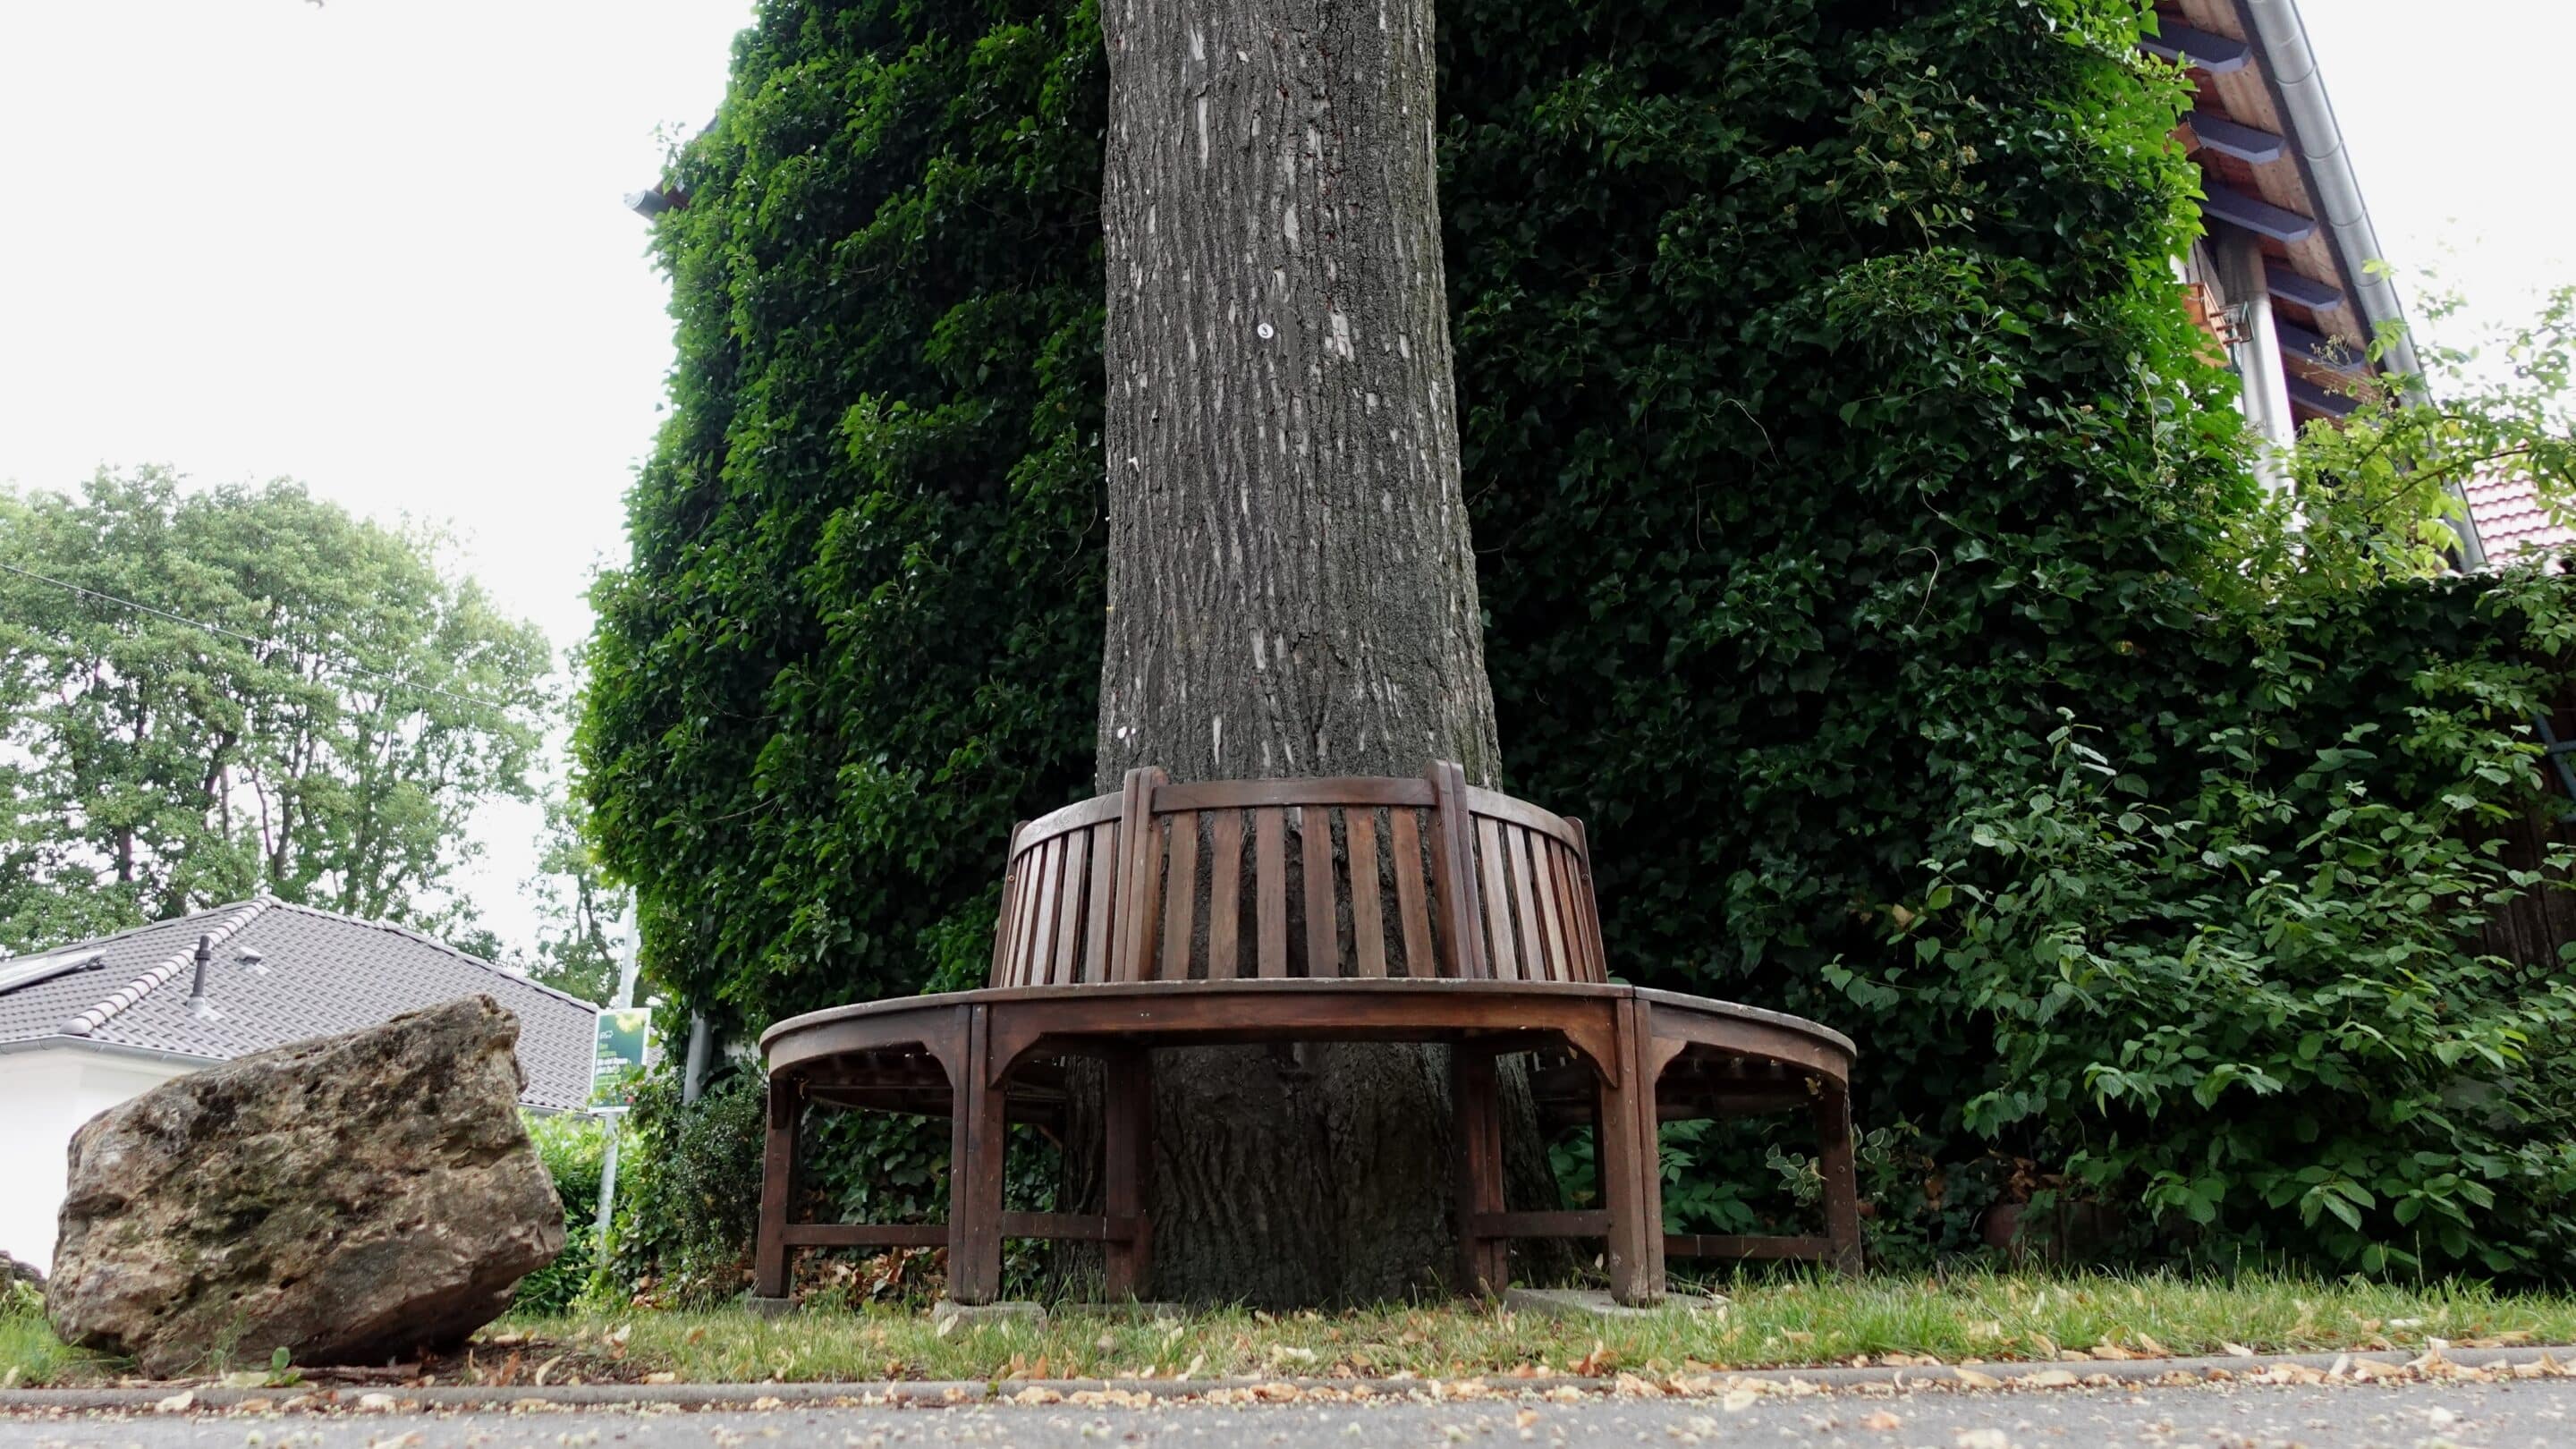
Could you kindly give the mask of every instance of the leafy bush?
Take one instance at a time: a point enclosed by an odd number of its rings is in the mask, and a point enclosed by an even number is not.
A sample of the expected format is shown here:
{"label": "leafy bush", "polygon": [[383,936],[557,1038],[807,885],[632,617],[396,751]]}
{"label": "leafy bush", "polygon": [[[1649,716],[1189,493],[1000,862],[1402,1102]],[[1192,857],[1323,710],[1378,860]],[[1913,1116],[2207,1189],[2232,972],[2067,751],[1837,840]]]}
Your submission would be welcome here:
{"label": "leafy bush", "polygon": [[520,1282],[514,1304],[521,1312],[559,1313],[574,1306],[587,1295],[599,1262],[597,1208],[608,1139],[613,1124],[600,1118],[577,1114],[528,1115],[529,1133],[549,1172],[565,1211],[566,1245],[554,1262]]}
{"label": "leafy bush", "polygon": [[766,1081],[755,1071],[727,1070],[712,1075],[697,1103],[682,1107],[680,1073],[667,1067],[639,1079],[627,1118],[628,1141],[621,1149],[621,1179],[602,1287],[618,1297],[665,1306],[709,1306],[740,1294],[749,1283],[750,1257],[757,1222],[765,1131]]}

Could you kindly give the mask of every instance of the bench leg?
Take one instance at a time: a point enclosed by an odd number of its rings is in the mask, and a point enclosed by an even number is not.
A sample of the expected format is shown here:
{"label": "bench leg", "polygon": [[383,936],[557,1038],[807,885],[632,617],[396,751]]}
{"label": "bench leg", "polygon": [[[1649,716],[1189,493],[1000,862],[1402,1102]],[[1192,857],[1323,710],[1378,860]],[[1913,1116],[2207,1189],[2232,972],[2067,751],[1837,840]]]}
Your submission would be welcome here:
{"label": "bench leg", "polygon": [[1460,1140],[1460,1168],[1456,1183],[1457,1228],[1463,1259],[1464,1281],[1471,1292],[1485,1296],[1499,1295],[1509,1285],[1508,1241],[1478,1234],[1477,1217],[1505,1211],[1503,1151],[1494,1055],[1475,1045],[1463,1042],[1452,1048],[1451,1074],[1453,1103]]}
{"label": "bench leg", "polygon": [[1831,1266],[1842,1273],[1857,1274],[1864,1265],[1857,1195],[1854,1149],[1847,1088],[1839,1083],[1827,1082],[1814,1101],[1812,1111],[1820,1146],[1819,1163],[1828,1238],[1832,1246]]}
{"label": "bench leg", "polygon": [[1149,1283],[1151,1263],[1151,1222],[1146,1203],[1152,1163],[1152,1083],[1149,1053],[1141,1049],[1113,1055],[1107,1062],[1105,1090],[1105,1212],[1112,1218],[1131,1218],[1137,1225],[1134,1238],[1107,1243],[1105,1291],[1111,1300],[1141,1298]]}
{"label": "bench leg", "polygon": [[790,1249],[784,1239],[796,1186],[795,1146],[801,1106],[799,1083],[790,1077],[774,1076],[769,1081],[761,1195],[754,1265],[754,1292],[764,1299],[782,1299],[788,1295]]}
{"label": "bench leg", "polygon": [[990,1084],[989,1008],[978,1006],[971,1013],[961,1081],[954,1084],[949,1242],[949,1297],[961,1305],[993,1302],[1000,1293],[1002,1185],[1006,1147],[1006,1093],[999,1084]]}
{"label": "bench leg", "polygon": [[1610,1214],[1607,1259],[1612,1296],[1622,1304],[1649,1305],[1661,1300],[1666,1287],[1660,1191],[1660,1153],[1654,1077],[1648,1071],[1649,1016],[1646,1004],[1631,1000],[1618,1003],[1616,1021],[1617,1085],[1604,1081],[1599,1088],[1602,1130],[1596,1145],[1605,1201]]}

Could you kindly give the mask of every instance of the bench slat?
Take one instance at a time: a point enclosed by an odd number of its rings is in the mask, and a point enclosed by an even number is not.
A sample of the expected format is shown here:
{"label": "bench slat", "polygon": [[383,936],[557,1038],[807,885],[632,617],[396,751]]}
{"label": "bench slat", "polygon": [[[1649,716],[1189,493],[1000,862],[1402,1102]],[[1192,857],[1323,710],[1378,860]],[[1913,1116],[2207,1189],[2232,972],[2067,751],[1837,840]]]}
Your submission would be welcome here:
{"label": "bench slat", "polygon": [[1388,975],[1381,907],[1375,808],[1358,807],[1345,811],[1344,824],[1349,863],[1348,870],[1356,970],[1363,977],[1382,978]]}
{"label": "bench slat", "polygon": [[1406,973],[1411,977],[1429,979],[1441,974],[1433,951],[1431,925],[1425,898],[1424,861],[1415,810],[1399,807],[1390,812],[1390,847]]}
{"label": "bench slat", "polygon": [[1091,865],[1088,881],[1087,929],[1083,956],[1074,978],[1078,982],[1100,983],[1109,979],[1109,954],[1117,857],[1115,844],[1118,825],[1114,819],[1091,827]]}
{"label": "bench slat", "polygon": [[1190,958],[1193,950],[1194,912],[1198,894],[1198,814],[1184,811],[1170,815],[1170,875],[1166,890],[1167,913],[1165,918],[1160,976],[1167,980],[1184,980],[1190,976]]}
{"label": "bench slat", "polygon": [[1432,815],[1431,862],[1435,920],[1444,933],[1439,948],[1444,954],[1433,974],[1441,977],[1490,978],[1494,974],[1476,904],[1475,865],[1463,769],[1453,761],[1434,763],[1429,774],[1436,794]]}
{"label": "bench slat", "polygon": [[1309,977],[1338,978],[1341,974],[1330,809],[1309,805],[1301,810],[1300,827],[1303,861],[1303,891],[1305,907],[1306,973]]}
{"label": "bench slat", "polygon": [[1552,964],[1547,957],[1539,902],[1534,891],[1531,858],[1531,832],[1506,824],[1501,831],[1514,885],[1515,917],[1522,946],[1523,974],[1526,979],[1537,980],[1553,979]]}
{"label": "bench slat", "polygon": [[1606,954],[1599,927],[1598,910],[1589,858],[1588,834],[1580,818],[1568,818],[1575,856],[1571,864],[1577,879],[1577,899],[1580,909],[1581,927],[1585,938],[1584,953],[1589,965],[1589,980],[1600,983],[1607,980]]}
{"label": "bench slat", "polygon": [[1579,890],[1579,866],[1572,848],[1561,847],[1552,852],[1552,863],[1555,870],[1571,980],[1588,981],[1598,979],[1589,958],[1582,920]]}
{"label": "bench slat", "polygon": [[1286,973],[1286,896],[1283,810],[1274,806],[1254,810],[1256,919],[1258,975],[1265,978],[1285,977]]}
{"label": "bench slat", "polygon": [[1490,818],[1522,826],[1558,839],[1571,840],[1571,827],[1565,819],[1528,802],[1479,787],[1468,786],[1463,791],[1469,810],[1479,818]]}
{"label": "bench slat", "polygon": [[1048,984],[1065,856],[1066,837],[1057,836],[1045,840],[1039,848],[1040,861],[1036,882],[1036,909],[1031,939],[1029,980],[1031,984]]}
{"label": "bench slat", "polygon": [[1062,870],[1057,928],[1046,979],[1052,984],[1072,984],[1077,978],[1082,910],[1087,896],[1090,836],[1087,830],[1068,831],[1061,839],[1066,862]]}
{"label": "bench slat", "polygon": [[1499,824],[1490,816],[1475,820],[1477,847],[1477,874],[1484,911],[1487,949],[1491,957],[1493,979],[1513,980],[1522,978],[1509,911],[1508,872],[1502,853]]}
{"label": "bench slat", "polygon": [[1559,848],[1556,842],[1543,836],[1534,836],[1530,842],[1534,855],[1534,876],[1550,965],[1549,980],[1574,981],[1579,974],[1568,958],[1561,902],[1565,899],[1560,887]]}
{"label": "bench slat", "polygon": [[1016,913],[1012,973],[1015,985],[1033,984],[1031,970],[1036,958],[1034,946],[1035,920],[1038,902],[1043,892],[1042,880],[1044,848],[1039,846],[1024,853],[1021,866],[1020,904]]}
{"label": "bench slat", "polygon": [[1211,844],[1208,977],[1213,980],[1231,980],[1239,975],[1241,857],[1242,853],[1242,816],[1239,810],[1229,808],[1216,812],[1211,831]]}

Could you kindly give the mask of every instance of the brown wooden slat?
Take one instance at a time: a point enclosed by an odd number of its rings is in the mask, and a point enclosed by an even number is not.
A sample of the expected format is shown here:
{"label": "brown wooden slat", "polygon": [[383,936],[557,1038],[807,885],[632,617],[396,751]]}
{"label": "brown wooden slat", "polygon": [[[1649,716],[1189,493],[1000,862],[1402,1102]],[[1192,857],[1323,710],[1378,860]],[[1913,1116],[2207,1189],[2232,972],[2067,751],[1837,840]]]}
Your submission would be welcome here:
{"label": "brown wooden slat", "polygon": [[1431,805],[1431,786],[1425,780],[1370,777],[1327,778],[1220,781],[1166,786],[1157,791],[1154,802],[1157,812],[1308,805],[1349,806]]}
{"label": "brown wooden slat", "polygon": [[1483,905],[1486,945],[1491,960],[1494,980],[1516,980],[1522,977],[1511,924],[1507,865],[1502,853],[1499,824],[1490,817],[1480,817],[1474,823],[1477,847],[1474,873]]}
{"label": "brown wooden slat", "polygon": [[1534,875],[1542,924],[1549,953],[1551,980],[1570,981],[1579,979],[1580,973],[1568,955],[1568,937],[1563,916],[1565,902],[1560,883],[1559,860],[1562,847],[1556,842],[1543,836],[1534,836],[1531,842],[1534,853]]}
{"label": "brown wooden slat", "polygon": [[1141,836],[1144,848],[1138,875],[1136,940],[1130,966],[1133,980],[1150,980],[1154,977],[1160,944],[1166,866],[1171,851],[1163,817],[1149,814]]}
{"label": "brown wooden slat", "polygon": [[1398,912],[1407,976],[1429,980],[1442,974],[1432,946],[1432,932],[1424,888],[1424,864],[1415,809],[1397,808],[1390,812],[1390,863],[1395,880]]}
{"label": "brown wooden slat", "polygon": [[1242,818],[1240,810],[1224,809],[1216,813],[1211,829],[1211,839],[1208,976],[1214,980],[1234,979],[1239,973],[1240,893],[1242,850]]}
{"label": "brown wooden slat", "polygon": [[1362,807],[1347,810],[1344,815],[1356,971],[1360,976],[1381,978],[1388,975],[1378,868],[1376,819],[1374,808]]}
{"label": "brown wooden slat", "polygon": [[1035,957],[1033,946],[1037,905],[1042,892],[1044,850],[1042,846],[1025,852],[1020,866],[1021,886],[1021,903],[1015,915],[1015,931],[1011,967],[1013,985],[1033,985],[1030,969]]}
{"label": "brown wooden slat", "polygon": [[1169,876],[1165,893],[1166,908],[1160,968],[1162,980],[1187,980],[1194,935],[1199,837],[1197,813],[1183,811],[1170,814]]}
{"label": "brown wooden slat", "polygon": [[1463,793],[1468,807],[1474,814],[1521,826],[1558,839],[1571,839],[1571,827],[1566,819],[1528,802],[1481,787],[1465,786]]}
{"label": "brown wooden slat", "polygon": [[1500,831],[1513,880],[1515,915],[1522,948],[1523,975],[1530,980],[1553,980],[1551,965],[1545,953],[1544,929],[1534,888],[1531,858],[1531,832],[1506,824]]}
{"label": "brown wooden slat", "polygon": [[1116,926],[1112,933],[1114,961],[1109,980],[1125,982],[1140,979],[1153,924],[1145,908],[1142,882],[1149,868],[1158,874],[1160,867],[1160,840],[1152,831],[1151,801],[1155,772],[1141,768],[1128,771],[1124,781],[1120,819],[1120,878],[1117,885]]}
{"label": "brown wooden slat", "polygon": [[1033,843],[1038,839],[1117,819],[1120,813],[1123,797],[1122,793],[1114,792],[1063,807],[1030,821],[1023,821],[1013,834],[1014,845]]}
{"label": "brown wooden slat", "polygon": [[1574,830],[1574,875],[1583,892],[1576,900],[1581,900],[1584,911],[1584,956],[1592,960],[1592,979],[1600,983],[1610,979],[1610,952],[1602,948],[1602,903],[1597,895],[1592,895],[1592,837],[1584,828],[1584,822],[1568,819],[1565,827]]}
{"label": "brown wooden slat", "polygon": [[1040,865],[1034,884],[1037,899],[1032,931],[1027,980],[1033,985],[1049,983],[1055,932],[1056,914],[1061,892],[1061,876],[1065,865],[1066,839],[1060,836],[1046,840],[1040,847]]}
{"label": "brown wooden slat", "polygon": [[1592,956],[1585,919],[1588,893],[1584,885],[1579,858],[1572,846],[1556,851],[1555,862],[1557,868],[1561,907],[1564,915],[1569,957],[1575,971],[1574,980],[1592,982],[1602,980],[1599,962]]}
{"label": "brown wooden slat", "polygon": [[1081,943],[1081,917],[1087,895],[1089,830],[1074,830],[1060,838],[1065,857],[1061,880],[1056,933],[1047,979],[1052,984],[1071,984],[1077,980]]}
{"label": "brown wooden slat", "polygon": [[949,1241],[949,1227],[944,1224],[790,1224],[783,1229],[782,1241],[791,1247],[945,1247]]}
{"label": "brown wooden slat", "polygon": [[1494,974],[1480,914],[1476,909],[1471,814],[1466,805],[1463,768],[1454,762],[1438,761],[1429,770],[1435,794],[1432,822],[1431,855],[1434,917],[1443,957],[1439,976],[1488,979]]}
{"label": "brown wooden slat", "polygon": [[1115,842],[1119,826],[1114,819],[1090,827],[1091,868],[1088,882],[1089,900],[1086,910],[1086,939],[1077,982],[1102,982],[1109,979],[1109,952],[1118,858]]}
{"label": "brown wooden slat", "polygon": [[1341,976],[1330,810],[1310,805],[1301,811],[1302,879],[1305,908],[1306,968],[1309,978],[1335,979]]}
{"label": "brown wooden slat", "polygon": [[1286,976],[1286,899],[1283,810],[1277,806],[1254,810],[1256,923],[1258,975],[1265,978]]}

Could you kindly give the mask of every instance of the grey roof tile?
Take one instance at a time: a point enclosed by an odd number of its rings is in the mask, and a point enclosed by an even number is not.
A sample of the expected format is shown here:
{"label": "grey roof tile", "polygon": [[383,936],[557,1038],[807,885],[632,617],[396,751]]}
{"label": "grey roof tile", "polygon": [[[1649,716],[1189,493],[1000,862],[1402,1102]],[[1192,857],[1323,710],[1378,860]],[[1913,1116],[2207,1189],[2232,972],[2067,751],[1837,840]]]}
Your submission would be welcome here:
{"label": "grey roof tile", "polygon": [[[103,964],[0,993],[0,1043],[57,1038],[222,1060],[316,1036],[351,1031],[468,994],[489,994],[521,1021],[520,1061],[527,1080],[523,1103],[553,1109],[581,1108],[587,1101],[597,1009],[588,1003],[528,980],[406,928],[266,899],[213,909],[82,944],[105,950]],[[216,935],[207,993],[216,1017],[203,1021],[187,1011],[199,935]],[[261,969],[253,970],[238,958],[245,949],[258,951]]]}

